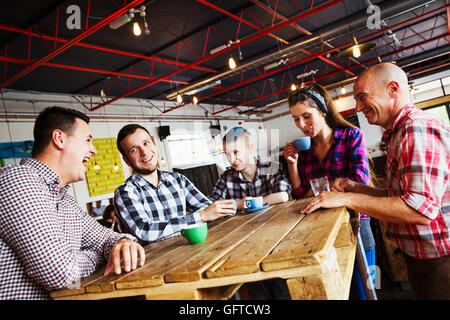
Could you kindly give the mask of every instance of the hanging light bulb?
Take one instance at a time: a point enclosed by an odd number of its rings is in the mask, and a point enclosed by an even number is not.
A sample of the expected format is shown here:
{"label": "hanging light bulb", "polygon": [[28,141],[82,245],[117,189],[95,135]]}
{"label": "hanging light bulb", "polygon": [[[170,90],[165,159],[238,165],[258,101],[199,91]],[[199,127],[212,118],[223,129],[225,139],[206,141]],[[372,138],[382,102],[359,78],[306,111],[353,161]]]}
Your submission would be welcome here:
{"label": "hanging light bulb", "polygon": [[346,92],[346,91],[345,87],[341,87],[341,91],[340,89],[341,94],[345,94]]}
{"label": "hanging light bulb", "polygon": [[303,89],[305,86],[304,82],[302,80],[301,86],[299,86]]}
{"label": "hanging light bulb", "polygon": [[361,52],[358,46],[359,45],[354,45],[352,49],[352,53],[354,58],[359,58],[361,56]]}
{"label": "hanging light bulb", "polygon": [[198,103],[198,99],[195,95],[193,98],[193,103],[196,104]]}
{"label": "hanging light bulb", "polygon": [[142,32],[140,27],[138,23],[138,22],[135,21],[133,24],[133,32],[135,36],[140,36]]}
{"label": "hanging light bulb", "polygon": [[230,57],[228,61],[229,68],[231,69],[235,69],[237,65],[233,57]]}
{"label": "hanging light bulb", "polygon": [[101,98],[106,98],[106,96],[105,92],[103,88],[101,88],[100,93]]}
{"label": "hanging light bulb", "polygon": [[291,88],[290,86],[291,91],[295,91],[297,89],[297,85],[296,87],[295,83],[292,83]]}
{"label": "hanging light bulb", "polygon": [[177,96],[177,101],[180,105],[183,101],[183,99],[181,95],[179,93]]}

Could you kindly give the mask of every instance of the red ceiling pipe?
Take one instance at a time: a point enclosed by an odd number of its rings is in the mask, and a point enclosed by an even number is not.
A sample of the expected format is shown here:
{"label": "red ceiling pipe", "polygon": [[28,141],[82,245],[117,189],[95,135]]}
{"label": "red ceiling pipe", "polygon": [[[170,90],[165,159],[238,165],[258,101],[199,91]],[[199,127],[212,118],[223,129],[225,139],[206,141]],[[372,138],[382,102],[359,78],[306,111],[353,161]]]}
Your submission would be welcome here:
{"label": "red ceiling pipe", "polygon": [[[406,20],[394,25],[362,37],[357,40],[361,42],[368,39],[385,33],[388,29],[395,30],[403,26],[428,17],[447,9],[450,8],[450,3],[422,15],[416,16],[410,19]],[[259,76],[252,79],[246,80],[245,83],[237,84],[202,97],[198,97],[199,102],[205,99],[210,97],[227,91],[250,82],[251,81],[255,81],[261,78]],[[345,47],[351,45],[351,43],[347,43],[320,53],[320,55],[325,55],[332,52]],[[169,112],[176,109],[181,108],[189,103],[185,103],[169,109],[164,112]],[[271,72],[267,73],[266,72],[265,76],[271,75],[275,72],[283,71],[286,67],[282,67]],[[344,72],[350,68],[340,69]]]}
{"label": "red ceiling pipe", "polygon": [[[440,39],[441,38],[450,36],[450,33],[443,34],[430,39],[426,40],[420,43],[412,45],[384,55],[379,58],[384,58],[403,51],[409,50],[414,48]],[[290,89],[290,87],[280,90],[252,100],[221,110],[217,112],[213,113],[213,115],[232,109],[242,106],[246,104],[255,102],[273,95],[284,92]],[[358,64],[353,65],[345,69],[351,69],[367,64],[377,61],[377,58],[373,58]],[[320,77],[309,81],[304,83],[305,84],[332,76],[341,72],[344,70],[339,70],[334,72]],[[253,112],[247,113],[248,116],[264,111],[272,109],[279,106],[275,106],[266,109],[260,110],[257,112]],[[436,69],[432,68],[430,69]]]}
{"label": "red ceiling pipe", "polygon": [[120,9],[113,13],[85,31],[80,34],[71,40],[65,43],[48,54],[39,60],[30,65],[23,70],[13,76],[0,84],[0,89],[6,87],[10,85],[32,71],[56,56],[65,51],[78,42],[92,34],[101,28],[125,13],[130,9],[140,4],[146,0],[134,0]]}
{"label": "red ceiling pipe", "polygon": [[192,63],[175,71],[165,75],[156,80],[150,82],[130,91],[96,106],[91,110],[95,110],[132,94],[140,91],[148,87],[172,76],[218,56],[235,49],[236,48],[250,42],[260,38],[272,32],[280,29],[296,21],[300,20],[316,13],[324,10],[344,1],[345,0],[332,0],[298,16],[285,22],[278,24],[259,33],[232,45],[217,52]]}
{"label": "red ceiling pipe", "polygon": [[[148,80],[158,79],[153,77],[139,75],[115,72],[106,70],[88,68],[84,67],[71,66],[47,62],[42,64],[44,66],[57,68],[88,72],[104,74],[121,76],[130,78],[134,78]],[[0,56],[0,61],[15,63],[19,64],[28,65],[35,61],[30,60],[26,60],[15,58],[10,57]],[[170,80],[164,80],[164,81],[172,83],[185,84],[183,85],[190,84],[186,81]]]}
{"label": "red ceiling pipe", "polygon": [[[231,17],[241,22],[261,31],[262,31],[262,29],[255,25],[233,14],[214,5],[206,1],[202,0],[197,0],[197,2],[199,2],[213,9]],[[270,33],[266,34],[285,44],[288,44],[289,42],[277,36]]]}
{"label": "red ceiling pipe", "polygon": [[[187,65],[183,63],[177,63],[173,61],[159,58],[151,57],[146,56],[129,52],[98,46],[89,44],[81,43],[81,42],[74,45],[92,49],[112,53],[127,56],[153,61],[162,62],[182,66]],[[9,26],[0,24],[0,30],[2,30],[19,33],[32,37],[61,42],[64,43],[69,41],[61,38],[55,39],[54,37],[37,33],[31,32],[31,31]],[[196,69],[209,72],[216,73],[217,71],[212,69],[201,67],[193,67]]]}
{"label": "red ceiling pipe", "polygon": [[[255,25],[250,23],[245,20],[238,17],[222,9],[203,0],[196,0],[216,10],[229,16],[254,28],[260,31],[262,31],[265,29],[262,29]],[[332,65],[342,70],[344,70],[344,68],[343,67],[328,59],[319,55],[318,58],[326,62],[327,63]],[[299,50],[309,55],[313,55],[311,53],[303,49]],[[352,76],[354,76],[354,74],[348,71],[347,73],[348,73]],[[287,21],[289,19],[282,19],[283,21]]]}

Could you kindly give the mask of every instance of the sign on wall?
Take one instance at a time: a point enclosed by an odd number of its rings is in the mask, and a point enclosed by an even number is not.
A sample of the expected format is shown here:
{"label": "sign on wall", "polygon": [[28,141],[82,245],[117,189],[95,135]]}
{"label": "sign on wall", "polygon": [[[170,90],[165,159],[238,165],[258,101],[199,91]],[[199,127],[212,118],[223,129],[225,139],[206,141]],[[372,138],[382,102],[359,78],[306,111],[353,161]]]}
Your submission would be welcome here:
{"label": "sign on wall", "polygon": [[116,146],[116,138],[103,138],[101,139],[94,139],[93,144],[97,151],[96,155],[92,157],[86,165],[87,170],[86,174],[86,178],[90,195],[91,197],[104,194],[111,193],[122,183],[125,181],[124,174],[120,158],[120,154]]}

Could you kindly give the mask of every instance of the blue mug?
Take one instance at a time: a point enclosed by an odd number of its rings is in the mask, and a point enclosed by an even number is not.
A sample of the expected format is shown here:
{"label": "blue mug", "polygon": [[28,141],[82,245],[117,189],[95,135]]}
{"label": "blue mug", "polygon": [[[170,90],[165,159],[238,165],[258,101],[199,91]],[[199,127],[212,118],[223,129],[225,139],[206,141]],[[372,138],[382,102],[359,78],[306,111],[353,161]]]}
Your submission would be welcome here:
{"label": "blue mug", "polygon": [[294,147],[299,151],[309,150],[311,143],[311,139],[308,135],[307,137],[304,137],[296,139],[293,142]]}
{"label": "blue mug", "polygon": [[257,197],[254,197],[250,198],[245,201],[246,209],[248,210],[257,209],[263,207],[264,203],[263,202],[263,197],[261,196]]}

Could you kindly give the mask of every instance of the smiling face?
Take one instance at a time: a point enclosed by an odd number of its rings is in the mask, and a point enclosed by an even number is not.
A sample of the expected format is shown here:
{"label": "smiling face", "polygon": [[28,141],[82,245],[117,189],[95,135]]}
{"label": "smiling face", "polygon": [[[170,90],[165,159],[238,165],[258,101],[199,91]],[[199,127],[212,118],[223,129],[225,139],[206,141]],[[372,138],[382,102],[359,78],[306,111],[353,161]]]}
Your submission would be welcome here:
{"label": "smiling face", "polygon": [[327,125],[324,117],[325,113],[321,111],[316,107],[309,104],[305,101],[306,102],[299,102],[294,105],[290,107],[291,114],[296,126],[307,136],[312,138],[318,135],[321,130]]}
{"label": "smiling face", "polygon": [[250,137],[243,135],[235,140],[224,143],[224,149],[226,156],[227,160],[234,170],[241,171],[247,168],[250,164],[254,163],[253,157],[254,147],[253,143],[251,141]]}
{"label": "smiling face", "polygon": [[66,141],[64,145],[64,168],[63,179],[66,184],[84,180],[86,171],[85,165],[93,155],[95,155],[97,152],[92,142],[93,139],[91,130],[88,124],[79,118],[75,119],[74,128],[70,134],[64,134]]}
{"label": "smiling face", "polygon": [[120,144],[122,149],[125,153],[124,161],[130,166],[132,167],[133,171],[143,176],[152,174],[157,168],[158,156],[157,149],[150,135],[144,130],[138,128],[135,132],[125,137]]}
{"label": "smiling face", "polygon": [[363,75],[355,81],[354,88],[354,96],[356,103],[356,111],[364,114],[370,124],[376,124],[386,128],[390,119],[392,104],[388,90],[388,86],[381,81],[374,79],[369,73]]}

